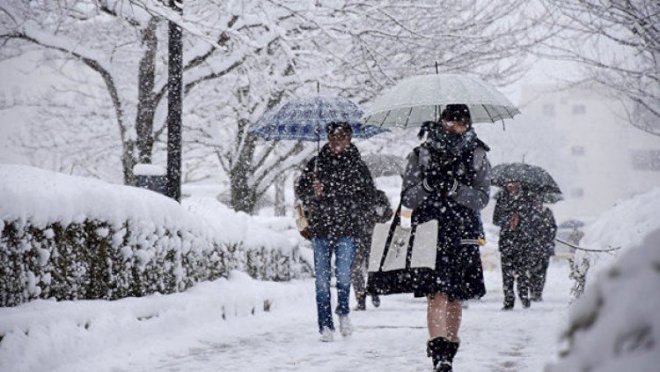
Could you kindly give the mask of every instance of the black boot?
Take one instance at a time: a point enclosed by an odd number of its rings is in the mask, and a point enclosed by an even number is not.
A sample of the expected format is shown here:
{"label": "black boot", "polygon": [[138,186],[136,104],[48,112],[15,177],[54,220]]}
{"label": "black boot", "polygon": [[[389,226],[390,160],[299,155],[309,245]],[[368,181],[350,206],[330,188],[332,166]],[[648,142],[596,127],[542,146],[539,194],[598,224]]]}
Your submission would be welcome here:
{"label": "black boot", "polygon": [[366,296],[357,299],[357,305],[355,309],[357,311],[362,311],[366,310]]}
{"label": "black boot", "polygon": [[457,352],[459,345],[457,342],[452,342],[445,338],[441,337],[438,337],[428,341],[427,346],[427,355],[432,358],[434,368],[433,372],[452,372],[452,367],[453,359]]}

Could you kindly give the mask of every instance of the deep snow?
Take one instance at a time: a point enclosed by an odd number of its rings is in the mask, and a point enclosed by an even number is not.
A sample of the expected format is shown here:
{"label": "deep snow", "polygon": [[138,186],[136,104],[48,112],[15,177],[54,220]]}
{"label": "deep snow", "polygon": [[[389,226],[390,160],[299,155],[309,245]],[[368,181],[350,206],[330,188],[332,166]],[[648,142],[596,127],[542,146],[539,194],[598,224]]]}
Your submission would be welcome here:
{"label": "deep snow", "polygon": [[[219,371],[297,371],[429,371],[431,362],[425,355],[426,328],[424,300],[405,295],[384,297],[381,308],[351,314],[356,333],[344,340],[338,335],[332,344],[318,342],[313,281],[309,279],[282,283],[254,281],[241,272],[233,272],[229,278],[200,283],[186,292],[109,301],[35,301],[12,308],[0,308],[0,371]],[[488,244],[482,248],[488,293],[481,301],[473,301],[464,313],[461,335],[463,342],[454,364],[459,371],[541,371],[549,363],[556,362],[560,344],[559,337],[571,320],[588,311],[600,296],[606,305],[601,322],[583,330],[575,339],[581,343],[571,359],[559,361],[559,371],[581,365],[596,366],[595,371],[617,370],[623,359],[609,346],[629,330],[639,330],[639,324],[651,327],[641,352],[626,353],[623,363],[651,371],[659,362],[657,295],[658,259],[656,242],[660,208],[657,190],[623,202],[588,227],[584,241],[606,246],[625,242],[636,243],[626,249],[618,268],[623,275],[609,275],[601,286],[596,280],[618,263],[619,251],[605,260],[594,261],[592,283],[583,298],[571,305],[569,265],[559,258],[551,263],[544,303],[534,303],[528,311],[518,307],[512,312],[500,312],[502,300],[501,283],[496,245],[496,229],[486,223]],[[292,227],[292,220],[272,218],[259,218],[213,210],[193,199],[186,209],[194,215],[187,222],[200,218],[212,219],[214,224],[227,226],[235,238],[267,241]],[[62,213],[40,203],[38,198],[15,204],[16,212],[27,213],[30,205],[44,217],[49,213]],[[613,226],[621,227],[616,241],[606,239]],[[636,323],[628,316],[634,304]],[[296,239],[287,233],[283,242]],[[129,194],[143,194],[143,190],[131,190]],[[594,360],[609,361],[600,366]],[[601,289],[596,296],[591,288]],[[271,303],[269,311],[265,311],[266,303]]]}
{"label": "deep snow", "polygon": [[[254,281],[242,273],[234,272],[230,279],[200,284],[187,292],[165,296],[155,295],[142,298],[130,298],[112,302],[100,301],[61,302],[37,301],[14,308],[0,308],[0,330],[6,334],[0,348],[0,371],[220,371],[347,371],[429,371],[431,362],[425,355],[426,326],[425,301],[406,294],[384,297],[380,308],[350,313],[356,330],[350,338],[343,338],[337,333],[333,343],[319,343],[316,328],[313,280],[279,283]],[[465,311],[461,335],[463,342],[456,360],[456,369],[462,371],[540,371],[556,351],[558,335],[567,313],[570,283],[567,278],[568,268],[565,262],[553,262],[544,301],[525,311],[519,307],[511,312],[500,312],[502,299],[499,272],[486,271],[489,292],[482,300],[471,302]],[[272,301],[270,312],[264,312],[264,300]]]}

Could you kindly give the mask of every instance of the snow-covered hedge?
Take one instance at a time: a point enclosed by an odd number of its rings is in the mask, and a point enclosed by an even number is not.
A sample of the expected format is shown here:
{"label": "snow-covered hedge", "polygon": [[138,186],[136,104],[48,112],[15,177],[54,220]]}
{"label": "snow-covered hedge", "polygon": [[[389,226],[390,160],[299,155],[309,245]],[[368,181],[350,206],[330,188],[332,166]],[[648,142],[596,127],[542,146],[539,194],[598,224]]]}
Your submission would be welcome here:
{"label": "snow-covered hedge", "polygon": [[296,242],[251,223],[247,215],[234,213],[213,200],[197,200],[183,206],[159,194],[138,188],[109,184],[98,180],[70,176],[23,166],[0,165],[0,306],[12,306],[37,298],[76,299],[115,299],[158,292],[169,293],[183,290],[200,281],[226,276],[229,271],[239,269],[258,279],[283,280],[309,274],[311,270],[308,262],[300,257]]}
{"label": "snow-covered hedge", "polygon": [[604,213],[597,219],[585,228],[585,235],[580,245],[590,249],[601,250],[616,248],[620,249],[606,253],[602,253],[583,251],[576,251],[573,258],[572,269],[575,284],[573,290],[574,295],[578,297],[594,278],[602,268],[606,268],[616,260],[618,256],[630,248],[638,246],[644,240],[648,233],[660,228],[660,187],[656,187],[648,192],[637,195],[629,199],[619,201],[614,207]]}
{"label": "snow-covered hedge", "polygon": [[569,324],[564,333],[563,338],[565,342],[559,361],[547,368],[547,372],[574,371],[657,371],[660,364],[660,304],[660,252],[659,246],[660,228],[649,233],[639,246],[629,249],[606,269],[599,271],[583,295],[571,307]]}
{"label": "snow-covered hedge", "polygon": [[546,372],[573,371],[657,371],[660,360],[660,280],[660,187],[620,202],[587,227],[582,246],[595,249],[621,248],[608,253],[601,253],[577,251],[575,255],[586,283],[584,293],[571,304],[569,322],[563,333],[563,347],[557,362],[547,367]]}

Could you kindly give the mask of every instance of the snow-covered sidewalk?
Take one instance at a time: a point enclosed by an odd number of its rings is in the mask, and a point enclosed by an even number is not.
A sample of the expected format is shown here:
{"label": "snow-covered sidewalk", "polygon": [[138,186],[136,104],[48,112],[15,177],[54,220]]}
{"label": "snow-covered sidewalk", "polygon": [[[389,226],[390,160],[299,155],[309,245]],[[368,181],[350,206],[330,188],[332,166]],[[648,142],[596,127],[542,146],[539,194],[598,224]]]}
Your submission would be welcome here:
{"label": "snow-covered sidewalk", "polygon": [[[425,353],[426,327],[425,300],[406,295],[384,297],[380,308],[350,313],[355,330],[352,337],[342,338],[337,332],[334,343],[319,343],[316,328],[313,280],[279,283],[254,281],[236,272],[231,279],[201,284],[184,293],[114,301],[49,302],[39,301],[14,308],[0,308],[0,330],[5,336],[0,346],[0,370],[25,371],[251,371],[255,370],[272,371],[430,371],[430,362]],[[499,271],[486,271],[488,294],[480,301],[471,302],[465,313],[461,333],[464,340],[455,362],[457,371],[540,371],[556,352],[559,332],[565,322],[569,299],[568,265],[564,262],[552,262],[544,302],[534,304],[528,311],[518,307],[512,312],[500,312],[502,296]],[[264,299],[273,301],[269,312],[263,311]]]}

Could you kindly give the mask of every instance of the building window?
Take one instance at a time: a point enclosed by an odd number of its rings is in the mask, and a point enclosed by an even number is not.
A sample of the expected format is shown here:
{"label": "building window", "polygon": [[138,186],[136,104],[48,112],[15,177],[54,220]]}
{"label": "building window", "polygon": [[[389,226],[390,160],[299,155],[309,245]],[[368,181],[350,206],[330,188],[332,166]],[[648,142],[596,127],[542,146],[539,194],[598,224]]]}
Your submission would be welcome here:
{"label": "building window", "polygon": [[577,115],[581,115],[586,113],[586,109],[585,105],[581,104],[577,104],[572,106],[572,114]]}
{"label": "building window", "polygon": [[555,115],[555,108],[554,104],[544,104],[542,110],[543,111],[543,115],[550,117],[554,117]]}
{"label": "building window", "polygon": [[650,171],[660,171],[660,150],[638,150],[632,152],[632,161],[633,169],[637,170]]}
{"label": "building window", "polygon": [[570,191],[572,192],[570,193],[571,197],[575,198],[579,198],[583,197],[584,193],[584,190],[581,188],[576,188]]}
{"label": "building window", "polygon": [[583,146],[576,146],[578,145],[571,147],[571,154],[575,156],[583,156],[585,151]]}

